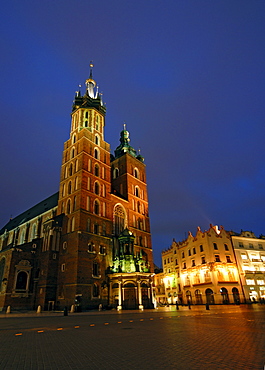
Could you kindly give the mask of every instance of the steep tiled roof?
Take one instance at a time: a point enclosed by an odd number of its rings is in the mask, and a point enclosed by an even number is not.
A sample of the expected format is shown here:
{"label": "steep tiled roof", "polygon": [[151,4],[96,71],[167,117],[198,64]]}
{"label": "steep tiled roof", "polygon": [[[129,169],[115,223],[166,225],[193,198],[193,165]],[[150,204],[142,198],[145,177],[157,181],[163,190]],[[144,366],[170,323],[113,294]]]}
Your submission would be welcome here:
{"label": "steep tiled roof", "polygon": [[58,200],[59,192],[57,192],[41,202],[32,207],[31,208],[12,219],[0,230],[0,235],[4,233],[6,229],[8,231],[9,231],[17,227],[23,223],[28,221],[45,212],[57,206],[58,204]]}

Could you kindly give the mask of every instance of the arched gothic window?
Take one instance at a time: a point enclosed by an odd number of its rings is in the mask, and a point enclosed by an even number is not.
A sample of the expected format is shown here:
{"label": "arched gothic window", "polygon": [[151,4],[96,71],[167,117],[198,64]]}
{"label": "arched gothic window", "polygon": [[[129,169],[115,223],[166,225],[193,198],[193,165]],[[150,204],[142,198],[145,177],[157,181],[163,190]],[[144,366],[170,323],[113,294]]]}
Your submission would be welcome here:
{"label": "arched gothic window", "polygon": [[5,258],[2,258],[0,262],[0,292],[1,292],[3,284],[3,280],[5,265]]}
{"label": "arched gothic window", "polygon": [[16,286],[16,290],[26,290],[27,287],[28,273],[24,271],[20,271],[17,275]]}
{"label": "arched gothic window", "polygon": [[100,209],[100,204],[98,200],[95,200],[94,205],[94,213],[97,215],[99,215]]}
{"label": "arched gothic window", "polygon": [[122,206],[120,205],[116,205],[114,209],[114,234],[117,236],[121,234],[121,233],[125,228],[125,219],[126,217],[125,212]]}
{"label": "arched gothic window", "polygon": [[140,197],[140,191],[138,186],[135,186],[135,195],[136,197]]}
{"label": "arched gothic window", "polygon": [[68,215],[71,211],[71,202],[69,198],[67,202],[66,212]]}
{"label": "arched gothic window", "polygon": [[94,171],[95,176],[99,176],[100,171],[99,168],[98,164],[95,164]]}
{"label": "arched gothic window", "polygon": [[134,176],[135,178],[139,178],[139,172],[138,168],[134,168]]}
{"label": "arched gothic window", "polygon": [[118,177],[119,175],[119,169],[117,168],[116,167],[113,171],[113,177],[114,179]]}
{"label": "arched gothic window", "polygon": [[68,194],[71,194],[72,190],[72,185],[71,180],[68,184]]}
{"label": "arched gothic window", "polygon": [[99,150],[100,149],[96,148],[94,150],[94,155],[95,159],[99,159],[100,155]]}
{"label": "arched gothic window", "polygon": [[96,181],[94,185],[94,190],[95,194],[99,195],[100,191],[100,186],[98,182]]}

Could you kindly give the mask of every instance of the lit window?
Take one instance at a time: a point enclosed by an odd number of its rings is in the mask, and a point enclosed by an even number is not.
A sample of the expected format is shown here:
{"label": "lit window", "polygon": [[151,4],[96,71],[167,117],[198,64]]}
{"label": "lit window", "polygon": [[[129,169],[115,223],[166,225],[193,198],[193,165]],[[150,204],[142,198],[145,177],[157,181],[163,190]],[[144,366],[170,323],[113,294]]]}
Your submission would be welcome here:
{"label": "lit window", "polygon": [[215,255],[215,262],[220,262],[220,256],[219,255]]}
{"label": "lit window", "polygon": [[139,178],[139,170],[136,168],[134,168],[134,176],[135,178]]}
{"label": "lit window", "polygon": [[140,193],[139,188],[137,185],[135,188],[135,195],[136,197],[140,197]]}
{"label": "lit window", "polygon": [[64,272],[65,270],[65,264],[64,262],[61,266],[61,271]]}
{"label": "lit window", "polygon": [[254,279],[246,279],[246,284],[249,285],[255,285],[255,283]]}
{"label": "lit window", "polygon": [[246,254],[241,254],[242,261],[243,260],[247,260],[248,259]]}

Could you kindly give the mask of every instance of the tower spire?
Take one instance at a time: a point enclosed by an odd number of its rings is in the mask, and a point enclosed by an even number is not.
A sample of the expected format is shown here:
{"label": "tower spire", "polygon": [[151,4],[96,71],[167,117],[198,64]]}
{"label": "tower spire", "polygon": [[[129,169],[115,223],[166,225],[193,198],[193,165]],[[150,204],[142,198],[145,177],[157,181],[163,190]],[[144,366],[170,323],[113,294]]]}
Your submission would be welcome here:
{"label": "tower spire", "polygon": [[90,65],[90,73],[89,77],[86,81],[85,83],[87,88],[87,92],[88,96],[94,99],[95,99],[97,94],[94,93],[94,88],[96,87],[96,83],[94,79],[93,80],[92,70],[94,66],[93,62],[91,60]]}

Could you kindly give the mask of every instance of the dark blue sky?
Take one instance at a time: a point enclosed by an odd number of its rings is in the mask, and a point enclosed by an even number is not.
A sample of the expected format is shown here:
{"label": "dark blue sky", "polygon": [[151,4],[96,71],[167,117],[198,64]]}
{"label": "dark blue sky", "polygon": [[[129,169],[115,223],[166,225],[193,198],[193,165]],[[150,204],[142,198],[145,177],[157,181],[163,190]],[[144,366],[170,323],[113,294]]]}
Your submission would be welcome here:
{"label": "dark blue sky", "polygon": [[95,61],[94,75],[107,105],[106,129],[105,138],[114,150],[119,143],[119,133],[125,120],[131,135],[131,143],[136,149],[140,148],[147,167],[151,224],[155,262],[160,264],[160,252],[171,244],[172,238],[182,241],[189,230],[195,233],[197,225],[207,230],[210,223],[222,225],[228,230],[252,230],[258,236],[265,233],[264,217],[265,195],[264,137],[265,131],[265,72],[265,2],[260,0],[194,1],[151,1],[102,0],[56,1],[10,0],[2,5],[0,47],[1,101],[0,192],[1,196],[0,219],[1,228],[11,216],[15,216],[58,190],[60,166],[64,141],[69,137],[71,104],[78,85],[88,77],[90,60]]}

